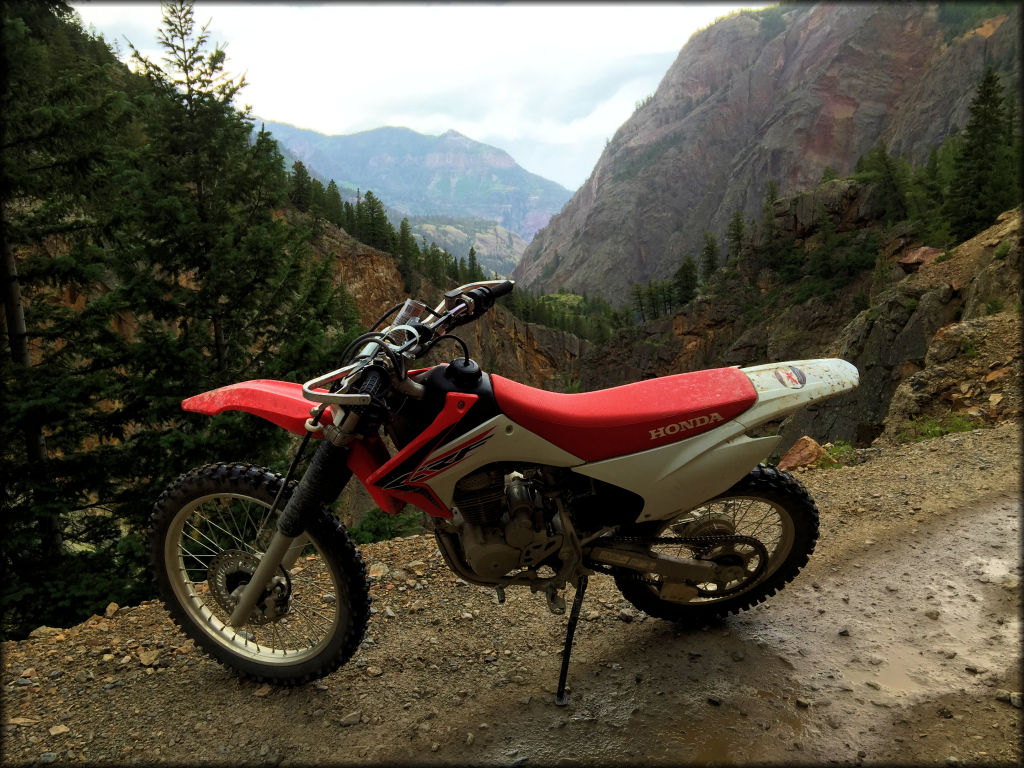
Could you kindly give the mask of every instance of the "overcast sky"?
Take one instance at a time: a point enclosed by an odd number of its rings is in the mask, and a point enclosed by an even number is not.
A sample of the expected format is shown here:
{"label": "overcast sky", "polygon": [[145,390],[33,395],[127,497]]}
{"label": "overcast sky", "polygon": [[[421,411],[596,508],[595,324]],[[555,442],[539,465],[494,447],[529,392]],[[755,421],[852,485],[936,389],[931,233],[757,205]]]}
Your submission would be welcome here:
{"label": "overcast sky", "polygon": [[[436,136],[450,129],[505,150],[523,167],[574,190],[587,179],[606,142],[632,113],[636,102],[653,92],[691,33],[738,8],[764,5],[670,3],[644,4],[453,3],[433,4],[277,3],[209,2],[195,2],[195,19],[199,25],[209,22],[210,42],[225,45],[230,73],[246,75],[248,85],[240,95],[239,103],[251,105],[256,116],[331,135],[346,134],[388,125],[405,127]],[[161,15],[157,2],[71,2],[87,30],[91,26],[127,58],[126,38],[157,64],[163,56],[155,41]]]}

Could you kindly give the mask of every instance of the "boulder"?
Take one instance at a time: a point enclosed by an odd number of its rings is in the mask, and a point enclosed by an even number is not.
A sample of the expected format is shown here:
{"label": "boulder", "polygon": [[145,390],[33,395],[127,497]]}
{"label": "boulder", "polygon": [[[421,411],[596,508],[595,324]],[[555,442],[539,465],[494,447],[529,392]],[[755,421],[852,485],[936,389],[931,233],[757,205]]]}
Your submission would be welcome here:
{"label": "boulder", "polygon": [[827,455],[827,451],[811,437],[804,435],[790,448],[777,464],[777,468],[784,471],[789,471],[796,468],[816,465],[820,458]]}

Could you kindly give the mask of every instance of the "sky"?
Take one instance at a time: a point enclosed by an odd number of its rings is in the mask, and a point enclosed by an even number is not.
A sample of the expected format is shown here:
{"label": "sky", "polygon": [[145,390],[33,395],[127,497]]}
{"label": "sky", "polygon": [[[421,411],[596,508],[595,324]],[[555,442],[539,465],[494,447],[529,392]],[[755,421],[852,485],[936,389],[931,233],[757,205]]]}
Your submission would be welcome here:
{"label": "sky", "polygon": [[[433,136],[452,130],[507,151],[522,167],[575,191],[588,178],[606,142],[633,112],[636,103],[651,94],[692,33],[740,7],[761,7],[762,3],[735,5],[721,3],[583,4],[450,2],[446,3],[326,3],[195,2],[196,25],[208,24],[209,43],[225,47],[228,72],[246,76],[247,85],[237,99],[238,106],[249,105],[256,116],[329,135],[348,134],[384,126],[400,126]],[[157,37],[161,17],[159,2],[71,2],[87,30],[92,28],[127,59],[129,41],[155,63],[163,63]]]}

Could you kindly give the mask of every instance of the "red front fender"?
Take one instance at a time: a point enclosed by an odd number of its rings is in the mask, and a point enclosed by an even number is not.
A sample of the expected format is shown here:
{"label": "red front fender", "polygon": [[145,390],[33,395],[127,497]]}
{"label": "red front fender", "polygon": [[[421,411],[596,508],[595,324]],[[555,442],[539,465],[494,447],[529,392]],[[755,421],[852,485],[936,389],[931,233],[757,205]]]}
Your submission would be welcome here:
{"label": "red front fender", "polygon": [[[303,397],[301,384],[272,380],[251,380],[226,386],[182,400],[182,409],[207,415],[213,415],[228,411],[243,411],[263,418],[289,431],[300,435],[306,433],[305,422],[310,416],[310,410],[316,405]],[[331,423],[330,411],[325,411],[320,421]]]}

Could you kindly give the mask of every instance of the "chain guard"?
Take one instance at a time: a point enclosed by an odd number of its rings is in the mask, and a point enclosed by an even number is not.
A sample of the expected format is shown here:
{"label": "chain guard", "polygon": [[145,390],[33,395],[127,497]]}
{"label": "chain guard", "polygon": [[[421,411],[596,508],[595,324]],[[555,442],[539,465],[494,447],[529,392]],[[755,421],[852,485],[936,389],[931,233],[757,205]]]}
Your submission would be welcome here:
{"label": "chain guard", "polygon": [[[700,560],[714,560],[708,556],[716,547],[726,544],[745,544],[754,548],[758,555],[759,561],[756,570],[731,589],[712,592],[698,588],[698,594],[703,597],[721,597],[745,590],[759,578],[767,564],[768,553],[763,543],[757,537],[725,534],[690,537],[655,537],[617,536],[603,537],[590,542],[594,546],[622,544],[639,544],[649,547],[661,544],[680,545],[690,548],[694,553],[694,558]],[[660,579],[644,576],[632,569],[600,563],[588,559],[585,564],[587,568],[614,576],[625,575],[637,582],[655,586],[663,584]]]}

